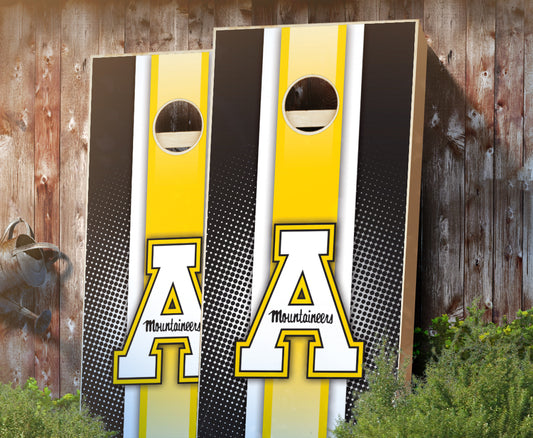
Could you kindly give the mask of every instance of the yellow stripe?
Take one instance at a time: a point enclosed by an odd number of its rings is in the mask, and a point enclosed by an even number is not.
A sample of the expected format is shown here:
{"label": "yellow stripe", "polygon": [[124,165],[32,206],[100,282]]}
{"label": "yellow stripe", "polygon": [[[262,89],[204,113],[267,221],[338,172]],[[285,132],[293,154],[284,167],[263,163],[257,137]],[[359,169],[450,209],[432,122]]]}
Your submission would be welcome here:
{"label": "yellow stripe", "polygon": [[189,423],[189,438],[195,438],[196,436],[197,415],[198,393],[198,385],[193,383],[190,387],[190,400],[189,404],[190,408]]}
{"label": "yellow stripe", "polygon": [[328,424],[327,425],[328,418],[328,413],[329,391],[329,380],[325,379],[321,379],[320,400],[319,416],[318,431],[318,438],[327,438]]}
{"label": "yellow stripe", "polygon": [[147,386],[140,386],[140,395],[139,418],[139,438],[146,438],[146,424],[147,402]]}
{"label": "yellow stripe", "polygon": [[273,379],[266,379],[264,386],[264,401],[263,424],[263,437],[271,437],[272,419],[272,411],[273,389]]}
{"label": "yellow stripe", "polygon": [[[346,26],[329,26],[321,27],[282,28],[279,83],[278,125],[276,150],[273,213],[273,223],[337,223],[341,137],[342,129],[342,101],[344,81],[344,67],[346,36]],[[326,437],[329,389],[329,380],[311,380],[304,377],[307,370],[307,346],[309,338],[297,338],[291,337],[290,377],[285,380],[266,380],[263,419],[263,438],[279,438],[289,436],[296,438],[303,436]],[[339,97],[339,110],[331,126],[315,135],[304,135],[287,126],[282,110],[285,93],[296,80],[309,75],[323,76],[334,85]],[[282,401],[290,393],[290,410]]]}
{"label": "yellow stripe", "polygon": [[[178,237],[198,237],[203,235],[203,226],[206,150],[206,132],[208,97],[209,53],[185,53],[179,54],[152,56],[150,111],[150,130],[148,156],[146,239]],[[179,352],[176,345],[162,344],[163,369],[161,385],[141,386],[140,427],[139,436],[149,437],[178,436],[196,437],[197,397],[197,384],[176,384],[179,358]],[[168,102],[177,98],[188,100],[197,106],[202,114],[204,126],[202,135],[197,145],[185,153],[178,155],[172,155],[159,148],[154,139],[152,129],[157,112]]]}

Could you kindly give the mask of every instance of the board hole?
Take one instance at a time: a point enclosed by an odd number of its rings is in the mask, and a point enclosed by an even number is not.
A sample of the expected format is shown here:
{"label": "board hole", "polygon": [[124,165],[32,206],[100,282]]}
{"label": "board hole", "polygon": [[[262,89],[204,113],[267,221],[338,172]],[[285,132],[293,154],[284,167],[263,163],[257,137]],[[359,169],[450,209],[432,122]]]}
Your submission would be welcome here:
{"label": "board hole", "polygon": [[202,134],[203,128],[203,122],[201,114],[199,110],[195,105],[188,101],[183,99],[178,99],[169,102],[162,107],[156,116],[154,123],[154,137],[158,146],[166,152],[173,154],[180,154],[188,151],[194,147],[198,142]]}
{"label": "board hole", "polygon": [[289,89],[285,97],[283,107],[283,111],[285,119],[291,128],[300,133],[309,134],[315,134],[324,130],[332,123],[335,118],[338,111],[338,97],[337,92],[332,84],[324,78],[317,76],[307,76],[296,81]]}

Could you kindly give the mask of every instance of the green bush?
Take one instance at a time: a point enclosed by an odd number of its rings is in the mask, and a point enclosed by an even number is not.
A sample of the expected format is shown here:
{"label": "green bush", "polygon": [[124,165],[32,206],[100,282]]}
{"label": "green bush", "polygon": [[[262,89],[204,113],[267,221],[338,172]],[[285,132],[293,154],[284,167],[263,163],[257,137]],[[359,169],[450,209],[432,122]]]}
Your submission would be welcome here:
{"label": "green bush", "polygon": [[72,438],[83,438],[110,437],[115,435],[104,430],[103,424],[99,419],[91,417],[85,408],[80,408],[80,395],[67,394],[59,399],[52,399],[48,387],[41,391],[38,387],[35,379],[29,378],[23,388],[19,387],[14,388],[7,384],[0,384],[0,438]]}
{"label": "green bush", "polygon": [[369,391],[361,394],[355,404],[354,415],[358,424],[339,422],[333,434],[338,438],[367,437],[473,437],[533,437],[533,310],[518,312],[517,319],[511,323],[500,326],[482,321],[483,311],[474,307],[469,310],[470,315],[463,321],[451,324],[446,316],[435,319],[433,325],[431,353],[433,357],[426,366],[424,377],[407,385],[404,372],[396,377],[396,355],[388,353],[384,347],[376,360],[376,371],[368,372]]}

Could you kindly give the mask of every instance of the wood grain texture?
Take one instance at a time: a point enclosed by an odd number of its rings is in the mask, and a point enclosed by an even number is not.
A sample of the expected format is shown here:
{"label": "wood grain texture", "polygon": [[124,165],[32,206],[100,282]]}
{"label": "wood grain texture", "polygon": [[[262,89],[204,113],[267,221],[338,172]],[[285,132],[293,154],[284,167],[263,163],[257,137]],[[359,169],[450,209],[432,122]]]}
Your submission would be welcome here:
{"label": "wood grain texture", "polygon": [[[52,243],[58,245],[60,240],[59,189],[60,165],[59,159],[60,147],[60,85],[61,63],[60,59],[61,11],[59,1],[46,6],[42,3],[35,9],[36,37],[35,63],[35,232],[38,240]],[[60,394],[59,344],[60,328],[60,296],[57,267],[53,266],[46,284],[36,292],[35,303],[35,313],[39,314],[47,309],[52,312],[52,319],[49,331],[42,336],[35,336],[35,376],[40,387],[48,386],[55,398]]]}
{"label": "wood grain texture", "polygon": [[308,2],[304,0],[297,0],[293,1],[289,0],[275,0],[275,18],[276,24],[303,24],[308,23],[309,17],[309,9]]}
{"label": "wood grain texture", "polygon": [[218,0],[215,2],[214,19],[214,27],[220,27],[248,26],[252,24],[252,0]]}
{"label": "wood grain texture", "polygon": [[189,0],[189,7],[188,11],[189,15],[189,39],[188,44],[190,50],[212,50],[213,44],[214,10],[215,0]]}
{"label": "wood grain texture", "polygon": [[124,53],[125,43],[125,22],[126,4],[125,0],[115,0],[111,2],[104,0],[99,0],[100,11],[99,12],[99,46],[98,55],[114,55]]}
{"label": "wood grain texture", "polygon": [[188,47],[188,5],[186,0],[172,1],[174,0],[152,0],[150,11],[150,50],[156,52],[186,50]]}
{"label": "wood grain texture", "polygon": [[412,0],[412,17],[410,18],[415,18],[421,20],[423,23],[424,15],[424,0]]}
{"label": "wood grain texture", "polygon": [[125,53],[144,53],[149,51],[150,47],[150,0],[129,0],[126,6],[125,17],[125,37],[124,49]]}
{"label": "wood grain texture", "polygon": [[423,20],[424,2],[423,0],[395,0],[395,20],[406,19],[418,19]]}
{"label": "wood grain texture", "polygon": [[309,12],[308,19],[309,23],[336,22],[342,22],[346,21],[345,0],[331,0],[327,1],[321,0],[311,0],[309,3]]}
{"label": "wood grain texture", "polygon": [[[0,50],[5,57],[0,66],[0,93],[2,97],[0,105],[0,179],[2,186],[0,193],[0,226],[3,230],[15,217],[22,217],[32,225],[34,214],[34,96],[32,91],[35,78],[35,30],[33,26],[33,16],[27,3],[12,3],[0,7],[0,32],[7,37],[0,41]],[[0,381],[6,382],[21,383],[34,374],[34,338],[32,322],[15,313],[0,316]],[[9,290],[8,295],[19,304],[33,309],[33,290],[29,288]],[[22,226],[15,232],[26,232]]]}
{"label": "wood grain texture", "polygon": [[74,392],[80,388],[82,324],[85,268],[86,222],[89,130],[90,86],[92,65],[90,56],[98,53],[98,34],[99,30],[98,3],[71,0],[65,3],[62,13],[61,88],[60,179],[60,216],[61,224],[60,247],[66,257],[61,264],[61,271],[71,273],[61,278],[60,335],[60,366],[61,372],[60,385],[61,393]]}
{"label": "wood grain texture", "polygon": [[493,270],[493,211],[494,193],[493,189],[494,173],[494,62],[495,50],[495,1],[475,0],[467,3],[466,76],[465,90],[466,96],[465,175],[465,257],[464,300],[465,308],[478,298],[487,309],[487,318],[492,318]]}
{"label": "wood grain texture", "polygon": [[396,17],[396,0],[380,0],[378,8],[379,6],[378,19],[381,20],[394,20]]}
{"label": "wood grain texture", "polygon": [[252,17],[252,21],[253,25],[271,25],[275,24],[275,9],[274,0],[254,0],[253,3]]}
{"label": "wood grain texture", "polygon": [[524,0],[510,0],[506,2],[497,2],[496,13],[496,60],[495,83],[495,129],[494,244],[494,302],[493,317],[497,322],[505,315],[514,316],[521,304],[523,247],[522,242],[523,233],[522,224],[523,219],[522,208],[522,183],[516,174],[523,164],[523,124],[524,38]]}
{"label": "wood grain texture", "polygon": [[521,170],[524,191],[523,196],[524,210],[523,215],[524,219],[523,226],[523,246],[523,284],[522,309],[528,309],[533,307],[533,2],[529,1],[525,3],[524,20],[524,166]]}
{"label": "wood grain texture", "polygon": [[347,0],[345,5],[346,11],[346,17],[347,21],[374,21],[379,19],[380,0],[360,0],[362,1]]}
{"label": "wood grain texture", "polygon": [[464,95],[465,67],[466,6],[465,0],[445,1],[441,0],[429,0],[424,3],[424,22],[425,32],[430,35],[429,43],[441,66],[433,66],[427,77],[429,102],[426,99],[426,120],[424,140],[426,158],[423,173],[423,198],[422,223],[423,232],[422,265],[422,288],[421,307],[426,310],[421,319],[426,325],[434,315],[448,313],[458,317],[463,317],[464,243],[464,173],[465,103]]}

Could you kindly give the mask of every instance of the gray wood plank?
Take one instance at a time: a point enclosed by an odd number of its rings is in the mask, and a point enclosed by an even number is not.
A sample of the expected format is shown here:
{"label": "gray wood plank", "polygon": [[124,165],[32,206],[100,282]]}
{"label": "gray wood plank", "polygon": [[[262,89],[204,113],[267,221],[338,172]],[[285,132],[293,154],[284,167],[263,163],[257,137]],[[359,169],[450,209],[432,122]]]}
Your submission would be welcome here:
{"label": "gray wood plank", "polygon": [[500,321],[505,314],[512,318],[521,306],[523,245],[522,185],[517,176],[517,172],[523,164],[523,129],[524,35],[524,0],[511,0],[504,2],[496,2],[496,50],[495,95],[495,151],[494,247],[494,297],[493,320]]}
{"label": "gray wood plank", "polygon": [[465,283],[464,298],[465,308],[471,305],[474,299],[478,298],[487,309],[487,318],[492,319],[493,267],[493,220],[494,194],[493,190],[494,178],[494,108],[495,0],[475,0],[467,3],[467,27],[466,82],[465,86],[466,100],[465,173]]}
{"label": "gray wood plank", "polygon": [[[425,154],[423,174],[422,246],[421,261],[421,307],[423,311],[421,321],[427,326],[432,318],[446,312],[458,318],[463,316],[464,246],[464,164],[465,102],[463,93],[465,78],[466,5],[464,0],[445,1],[441,0],[429,0],[424,3],[424,28],[429,37],[428,42],[434,53],[428,57],[433,61],[427,76],[426,122],[424,138]],[[440,61],[440,66],[436,65],[436,59]]]}
{"label": "gray wood plank", "polygon": [[150,47],[150,0],[130,0],[126,6],[124,38],[125,38],[124,49],[126,53],[144,53],[149,51]]}

